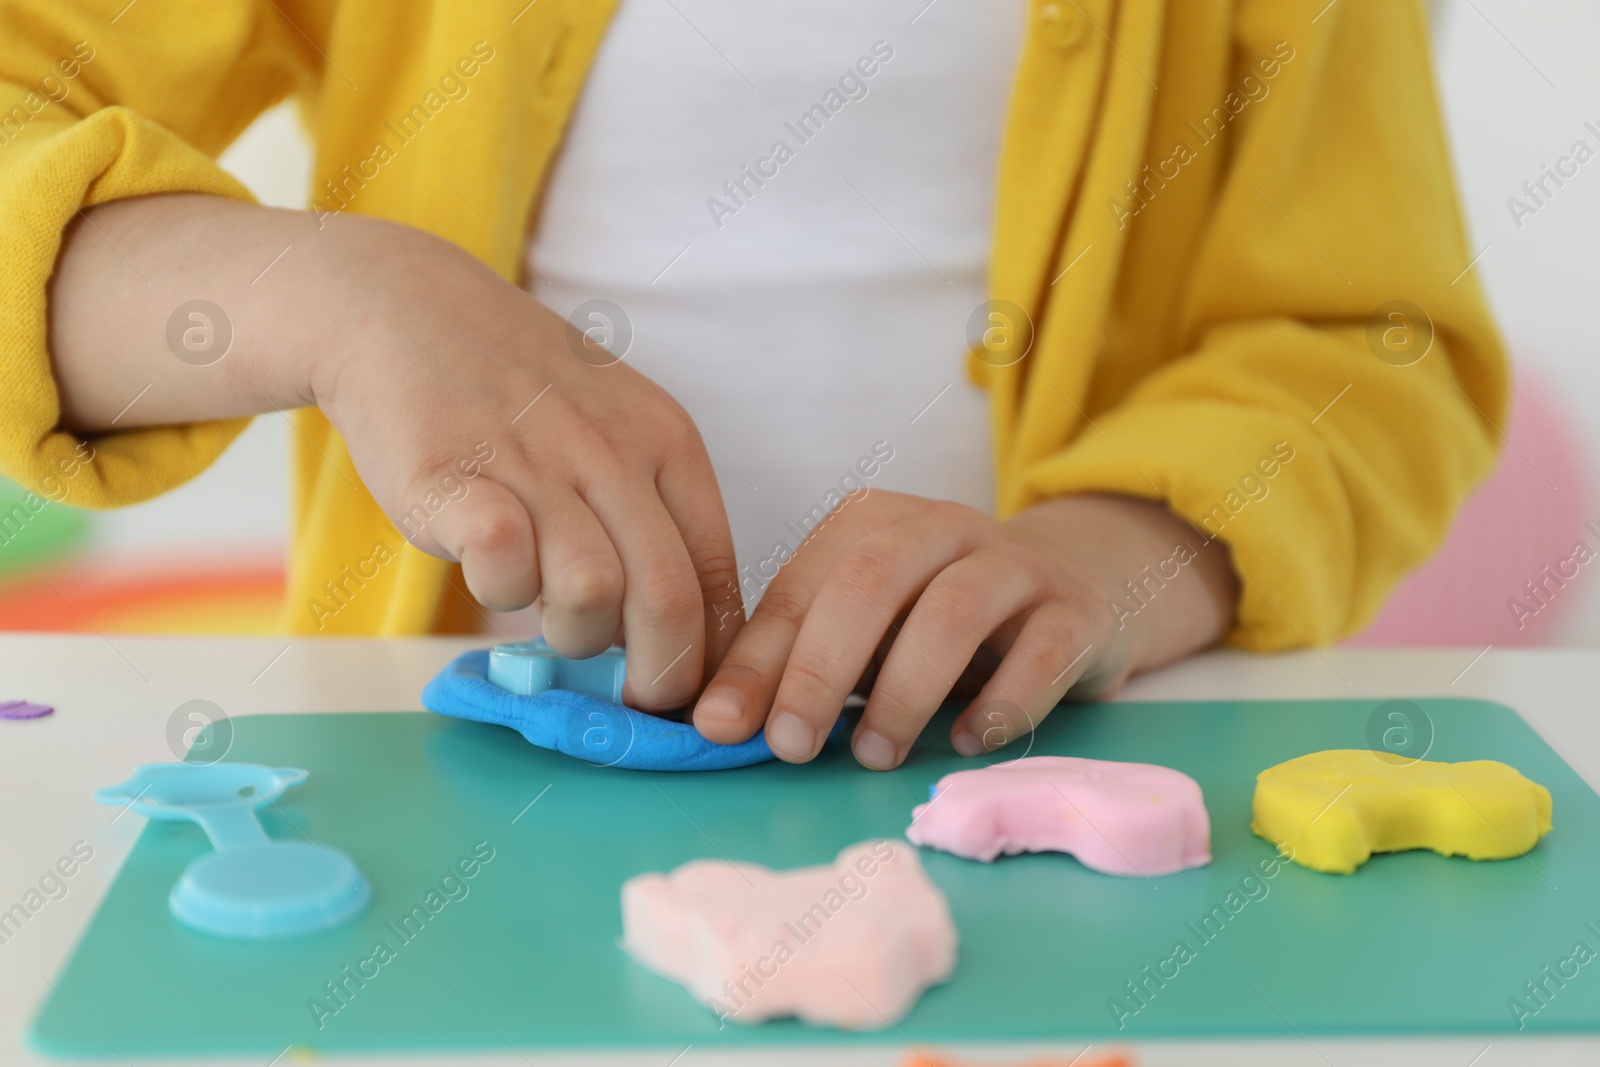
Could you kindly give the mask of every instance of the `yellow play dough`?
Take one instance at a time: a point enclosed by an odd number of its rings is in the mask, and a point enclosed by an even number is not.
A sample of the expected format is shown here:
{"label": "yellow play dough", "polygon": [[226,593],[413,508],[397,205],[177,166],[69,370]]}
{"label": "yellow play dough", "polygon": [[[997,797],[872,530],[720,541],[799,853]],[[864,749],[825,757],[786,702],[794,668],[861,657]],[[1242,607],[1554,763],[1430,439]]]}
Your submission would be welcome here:
{"label": "yellow play dough", "polygon": [[1551,827],[1552,800],[1548,791],[1503,763],[1486,760],[1452,763],[1404,760],[1391,754],[1364,750],[1328,750],[1286,761],[1259,773],[1254,797],[1252,831],[1276,845],[1285,856],[1316,871],[1349,874],[1375,853],[1428,848],[1442,855],[1463,855],[1475,860],[1502,859],[1526,854]]}

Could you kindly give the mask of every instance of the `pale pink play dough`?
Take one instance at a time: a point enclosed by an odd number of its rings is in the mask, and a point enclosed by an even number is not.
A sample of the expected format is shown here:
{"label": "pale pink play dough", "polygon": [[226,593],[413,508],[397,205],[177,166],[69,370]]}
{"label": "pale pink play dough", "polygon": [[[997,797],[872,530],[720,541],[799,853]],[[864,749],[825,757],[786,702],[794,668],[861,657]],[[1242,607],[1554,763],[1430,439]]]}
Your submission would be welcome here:
{"label": "pale pink play dough", "polygon": [[832,864],[779,873],[757,865],[708,860],[691,861],[666,875],[651,872],[628,880],[622,888],[623,945],[641,964],[683,985],[722,1018],[747,1024],[791,1015],[813,1024],[865,1030],[886,1027],[904,1016],[927,987],[948,979],[954,967],[957,937],[945,898],[926,876],[915,849],[902,841],[880,840],[850,846]]}
{"label": "pale pink play dough", "polygon": [[1110,874],[1140,877],[1167,874],[1210,863],[1210,822],[1199,785],[1191,777],[1165,766],[1039,755],[952,774],[941,778],[930,801],[915,808],[906,836],[912,842],[988,863],[1002,854],[1051,851],[1070,852],[1085,866]]}

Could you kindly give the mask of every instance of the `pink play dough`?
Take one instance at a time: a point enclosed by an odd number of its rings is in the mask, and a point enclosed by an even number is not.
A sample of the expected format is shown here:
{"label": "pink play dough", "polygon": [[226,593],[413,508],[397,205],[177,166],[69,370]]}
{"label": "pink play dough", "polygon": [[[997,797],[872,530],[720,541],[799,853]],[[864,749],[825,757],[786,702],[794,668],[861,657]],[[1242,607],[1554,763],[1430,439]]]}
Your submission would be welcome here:
{"label": "pink play dough", "polygon": [[903,1017],[926,988],[949,978],[955,963],[957,936],[944,896],[925,875],[916,851],[904,842],[881,840],[854,845],[841,852],[834,864],[778,873],[757,865],[708,860],[691,861],[668,874],[648,873],[628,880],[622,888],[623,945],[641,964],[683,985],[723,1019],[749,1024],[776,1017],[797,1016],[808,1023],[863,1030],[883,1028]]}
{"label": "pink play dough", "polygon": [[1147,877],[1168,874],[1210,863],[1210,822],[1199,785],[1191,777],[1165,766],[1039,755],[948,775],[939,781],[929,802],[916,807],[906,837],[912,842],[988,863],[1001,854],[1050,851],[1070,852],[1087,867],[1110,874]]}

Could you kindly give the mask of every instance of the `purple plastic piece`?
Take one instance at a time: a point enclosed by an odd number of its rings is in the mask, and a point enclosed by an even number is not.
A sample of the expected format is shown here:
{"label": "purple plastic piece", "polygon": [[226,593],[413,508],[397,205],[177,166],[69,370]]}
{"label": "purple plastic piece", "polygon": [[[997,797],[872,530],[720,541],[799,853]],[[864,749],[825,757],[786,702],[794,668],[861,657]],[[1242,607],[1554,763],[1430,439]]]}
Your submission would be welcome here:
{"label": "purple plastic piece", "polygon": [[55,709],[51,706],[33,703],[27,700],[18,700],[0,701],[0,718],[14,720],[34,719],[52,714]]}

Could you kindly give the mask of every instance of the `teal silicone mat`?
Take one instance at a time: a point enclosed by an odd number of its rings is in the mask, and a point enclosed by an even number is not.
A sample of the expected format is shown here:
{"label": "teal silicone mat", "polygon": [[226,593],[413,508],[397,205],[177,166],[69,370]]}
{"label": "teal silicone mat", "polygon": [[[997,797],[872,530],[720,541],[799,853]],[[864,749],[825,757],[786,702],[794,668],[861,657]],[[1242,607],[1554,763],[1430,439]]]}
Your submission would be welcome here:
{"label": "teal silicone mat", "polygon": [[[1113,704],[1059,709],[1037,732],[1031,752],[1163,763],[1199,780],[1213,820],[1213,865],[1152,881],[1097,875],[1063,855],[1020,856],[985,865],[924,851],[926,869],[948,896],[962,940],[955,978],[928,993],[897,1029],[854,1035],[787,1022],[723,1026],[683,989],[638,967],[620,949],[619,887],[628,876],[722,856],[784,869],[828,861],[845,845],[875,836],[899,836],[935,778],[972,763],[950,753],[943,718],[897,772],[869,773],[836,748],[815,762],[676,776],[605,769],[531,747],[511,730],[417,713],[258,716],[236,719],[230,759],[307,768],[312,776],[264,814],[271,835],[304,835],[347,851],[371,878],[376,896],[369,915],[338,931],[269,944],[229,943],[186,931],[167,915],[166,895],[186,864],[208,847],[195,825],[148,824],[35,1021],[31,1039],[46,1053],[119,1056],[212,1052],[275,1055],[291,1044],[323,1051],[473,1048],[719,1047],[876,1041],[923,1042],[1322,1034],[1600,1030],[1600,865],[1600,800],[1511,708],[1468,700],[1424,700],[1408,707],[1438,760],[1502,759],[1551,790],[1555,830],[1527,857],[1483,864],[1420,852],[1376,857],[1351,877],[1321,874],[1287,864],[1265,879],[1259,866],[1275,852],[1248,830],[1254,775],[1266,766],[1318,749],[1363,747],[1388,720],[1377,701]],[[459,860],[493,855],[468,878],[440,881]],[[1158,978],[1181,940],[1190,950],[1172,978]]]}

